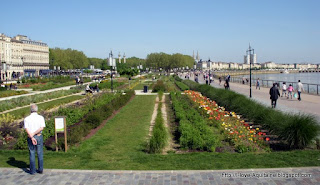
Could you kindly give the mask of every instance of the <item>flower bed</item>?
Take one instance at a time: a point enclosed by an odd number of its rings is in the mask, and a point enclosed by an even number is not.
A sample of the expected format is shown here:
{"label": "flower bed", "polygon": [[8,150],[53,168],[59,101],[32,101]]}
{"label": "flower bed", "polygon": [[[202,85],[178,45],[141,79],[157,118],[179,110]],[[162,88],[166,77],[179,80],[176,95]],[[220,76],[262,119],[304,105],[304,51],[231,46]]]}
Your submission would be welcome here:
{"label": "flower bed", "polygon": [[235,146],[237,151],[243,153],[241,152],[254,151],[261,151],[268,148],[265,142],[269,140],[269,137],[264,137],[266,133],[261,132],[259,128],[254,128],[239,118],[241,117],[234,112],[225,111],[224,107],[220,107],[217,103],[202,95],[201,93],[189,90],[185,91],[185,93],[189,98],[199,106],[200,111],[202,115],[208,118],[212,124],[220,128],[225,137],[231,144]]}
{"label": "flower bed", "polygon": [[204,95],[219,103],[220,106],[224,106],[226,109],[235,111],[239,114],[243,115],[248,119],[253,122],[258,123],[265,128],[271,133],[278,136],[288,147],[293,148],[305,148],[315,140],[319,133],[320,128],[316,120],[313,116],[304,114],[289,114],[267,107],[256,102],[243,95],[237,93],[232,91],[221,89],[215,88],[211,86],[205,85],[200,85],[197,83],[190,80],[183,80],[183,84],[184,83],[189,86],[191,90],[195,90],[200,92]]}

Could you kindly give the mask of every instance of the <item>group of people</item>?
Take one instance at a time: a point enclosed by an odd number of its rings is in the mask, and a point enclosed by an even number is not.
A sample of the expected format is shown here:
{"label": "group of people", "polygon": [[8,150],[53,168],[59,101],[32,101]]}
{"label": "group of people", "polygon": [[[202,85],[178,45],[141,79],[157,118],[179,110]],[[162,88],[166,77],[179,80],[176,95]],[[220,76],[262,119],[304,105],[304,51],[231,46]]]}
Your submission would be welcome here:
{"label": "group of people", "polygon": [[[283,81],[282,88],[282,92],[281,97],[283,97],[283,94],[288,100],[290,96],[291,100],[293,96],[294,97],[301,101],[301,92],[304,91],[303,85],[300,80],[298,80],[297,89],[297,96],[293,95],[294,91],[295,91],[292,84],[289,84],[288,88],[285,81],[284,83]],[[274,82],[273,87],[271,87],[269,92],[271,101],[271,105],[273,109],[274,107],[275,109],[277,100],[280,95],[280,93],[279,88],[278,90],[279,84]]]}
{"label": "group of people", "polygon": [[92,93],[96,91],[96,92],[100,92],[99,91],[98,83],[97,82],[95,86],[93,86],[93,87],[88,84],[87,83],[86,89],[86,93]]}
{"label": "group of people", "polygon": [[83,85],[83,79],[78,76],[76,76],[75,79],[76,85],[81,85],[79,84]]}

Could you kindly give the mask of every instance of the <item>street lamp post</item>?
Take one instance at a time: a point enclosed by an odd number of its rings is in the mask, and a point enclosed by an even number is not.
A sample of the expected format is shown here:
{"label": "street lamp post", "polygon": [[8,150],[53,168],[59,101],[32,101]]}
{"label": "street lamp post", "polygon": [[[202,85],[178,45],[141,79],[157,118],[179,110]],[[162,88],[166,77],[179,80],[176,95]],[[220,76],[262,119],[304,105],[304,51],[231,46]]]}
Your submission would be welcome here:
{"label": "street lamp post", "polygon": [[250,75],[250,98],[252,98],[252,81],[251,83],[252,76],[252,72],[251,74],[252,70],[251,67],[254,55],[254,49],[252,48],[251,47],[249,43],[249,49],[247,51],[247,58],[249,55],[250,69],[250,73],[249,71]]}
{"label": "street lamp post", "polygon": [[110,74],[111,78],[111,90],[113,93],[113,69],[115,65],[115,62],[113,60],[113,56],[112,49],[109,54],[109,65],[111,68],[111,76]]}

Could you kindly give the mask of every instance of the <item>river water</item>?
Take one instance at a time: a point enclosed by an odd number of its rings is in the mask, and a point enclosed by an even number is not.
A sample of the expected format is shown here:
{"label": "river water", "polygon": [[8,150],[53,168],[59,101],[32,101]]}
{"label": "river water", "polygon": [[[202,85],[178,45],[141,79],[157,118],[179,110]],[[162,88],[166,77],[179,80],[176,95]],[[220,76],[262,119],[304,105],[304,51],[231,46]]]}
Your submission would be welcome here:
{"label": "river water", "polygon": [[[267,81],[267,86],[271,86],[272,84],[273,83],[270,81],[279,82],[281,87],[282,82],[287,82],[287,86],[292,83],[295,88],[298,81],[299,80],[303,83],[304,87],[304,90],[307,92],[313,93],[317,93],[317,89],[318,89],[318,93],[320,93],[320,72],[316,72],[312,73],[288,73],[264,74],[253,74],[251,78],[255,79],[259,78],[265,85]],[[238,77],[244,77],[249,79],[249,75],[245,75],[241,76]]]}

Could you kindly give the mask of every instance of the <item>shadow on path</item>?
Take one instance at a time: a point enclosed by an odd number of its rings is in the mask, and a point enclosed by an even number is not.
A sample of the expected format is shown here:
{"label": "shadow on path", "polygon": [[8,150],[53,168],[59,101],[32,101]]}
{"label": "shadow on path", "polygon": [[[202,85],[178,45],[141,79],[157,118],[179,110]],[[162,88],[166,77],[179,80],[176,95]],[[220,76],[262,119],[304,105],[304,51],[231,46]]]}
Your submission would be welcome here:
{"label": "shadow on path", "polygon": [[28,166],[26,162],[22,161],[15,160],[15,158],[13,157],[9,157],[7,163],[8,164],[14,167],[16,167],[22,169],[24,172],[29,173],[31,172],[27,169]]}

